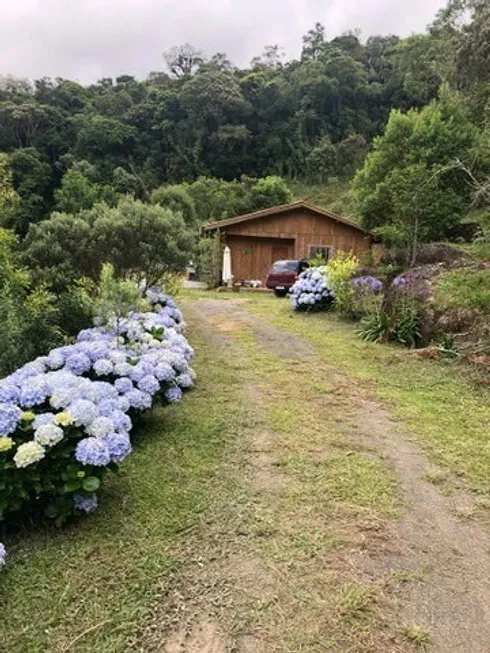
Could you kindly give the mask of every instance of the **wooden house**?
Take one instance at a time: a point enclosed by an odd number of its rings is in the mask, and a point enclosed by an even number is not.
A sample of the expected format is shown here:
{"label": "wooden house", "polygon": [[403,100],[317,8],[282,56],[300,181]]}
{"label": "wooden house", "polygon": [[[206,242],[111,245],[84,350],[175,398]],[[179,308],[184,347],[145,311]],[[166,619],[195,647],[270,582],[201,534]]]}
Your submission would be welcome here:
{"label": "wooden house", "polygon": [[231,250],[232,272],[236,281],[257,280],[265,282],[270,265],[277,260],[310,258],[316,254],[322,253],[327,260],[337,250],[354,253],[359,257],[372,246],[372,237],[356,223],[305,201],[298,201],[290,204],[276,206],[247,214],[209,223],[204,226],[203,231],[208,235],[217,234]]}

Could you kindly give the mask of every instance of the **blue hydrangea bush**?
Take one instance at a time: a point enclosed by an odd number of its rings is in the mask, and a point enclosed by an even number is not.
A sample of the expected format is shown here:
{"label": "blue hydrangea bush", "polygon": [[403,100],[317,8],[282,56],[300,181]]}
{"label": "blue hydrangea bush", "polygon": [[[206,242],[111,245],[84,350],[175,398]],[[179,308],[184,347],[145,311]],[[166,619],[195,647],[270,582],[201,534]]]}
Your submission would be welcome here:
{"label": "blue hydrangea bush", "polygon": [[[60,524],[72,515],[93,512],[97,506],[97,493],[104,475],[109,470],[115,470],[131,452],[130,434],[135,419],[158,400],[167,403],[179,402],[185,390],[193,386],[195,375],[189,364],[194,351],[184,336],[185,326],[182,315],[171,297],[152,287],[146,295],[152,310],[145,312],[133,312],[123,318],[79,332],[77,343],[54,349],[47,355],[28,363],[0,382],[0,519],[14,511],[40,510]],[[5,549],[0,543],[0,568],[5,560]]]}
{"label": "blue hydrangea bush", "polygon": [[333,301],[335,293],[333,289],[329,286],[326,266],[310,268],[300,274],[297,280],[291,288],[290,293],[292,308],[297,311],[304,310],[323,310],[329,308]]}

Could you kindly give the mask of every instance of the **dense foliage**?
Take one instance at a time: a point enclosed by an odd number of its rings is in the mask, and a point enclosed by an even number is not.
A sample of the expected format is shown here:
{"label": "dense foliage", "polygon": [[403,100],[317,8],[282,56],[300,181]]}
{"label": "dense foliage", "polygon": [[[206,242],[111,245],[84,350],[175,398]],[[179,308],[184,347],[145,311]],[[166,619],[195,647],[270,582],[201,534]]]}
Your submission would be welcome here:
{"label": "dense foliage", "polygon": [[[472,144],[474,128],[485,129],[490,93],[488,35],[490,28],[490,9],[484,0],[450,0],[426,33],[401,39],[394,35],[369,37],[364,44],[353,32],[328,40],[320,23],[305,35],[300,60],[284,61],[279,46],[269,46],[245,68],[236,68],[222,53],[206,58],[189,45],[173,48],[165,54],[166,71],[151,73],[145,81],[124,75],[85,86],[63,78],[29,81],[4,77],[0,84],[0,151],[9,155],[0,159],[0,211],[3,224],[23,235],[53,210],[74,215],[100,201],[116,206],[122,194],[181,210],[188,227],[196,218],[201,221],[249,211],[288,199],[277,175],[323,183],[332,176],[349,178],[361,166],[373,139],[382,133],[392,111],[385,145],[378,143],[360,184],[361,213],[369,226],[395,222],[397,232],[410,230],[407,205],[424,179],[424,190],[438,195],[418,235],[423,238],[439,237],[447,225],[450,233],[461,214],[467,190],[459,194],[461,177],[448,175],[429,182],[432,172],[456,155],[461,158]],[[448,105],[432,104],[443,82],[460,92],[462,105],[447,125]],[[401,151],[402,156],[388,175],[383,171]],[[426,215],[427,202],[424,197],[418,213]],[[153,193],[160,185],[180,186]],[[427,152],[420,147],[424,138],[429,139]],[[386,188],[389,196],[381,203]]]}
{"label": "dense foliage", "polygon": [[[194,375],[187,361],[194,355],[183,334],[182,316],[172,299],[155,288],[149,288],[145,312],[131,311],[122,317],[121,311],[139,301],[136,284],[130,289],[127,282],[117,282],[107,267],[102,286],[101,304],[104,308],[101,326],[81,331],[75,344],[56,348],[20,368],[0,382],[0,520],[9,513],[23,510],[40,511],[60,524],[71,515],[92,512],[97,506],[97,491],[107,470],[115,469],[131,452],[130,433],[134,419],[157,399],[167,403],[181,401],[183,391],[193,385]],[[0,567],[4,557],[4,549],[0,546]]]}
{"label": "dense foliage", "polygon": [[63,287],[69,280],[81,275],[97,280],[104,262],[112,263],[118,276],[125,276],[131,273],[145,277],[148,283],[157,282],[164,270],[182,267],[187,263],[193,246],[194,233],[186,226],[181,213],[172,213],[169,209],[125,197],[113,208],[104,203],[95,205],[92,209],[74,214],[53,213],[50,218],[32,226],[24,244],[24,258],[41,279],[58,288]]}

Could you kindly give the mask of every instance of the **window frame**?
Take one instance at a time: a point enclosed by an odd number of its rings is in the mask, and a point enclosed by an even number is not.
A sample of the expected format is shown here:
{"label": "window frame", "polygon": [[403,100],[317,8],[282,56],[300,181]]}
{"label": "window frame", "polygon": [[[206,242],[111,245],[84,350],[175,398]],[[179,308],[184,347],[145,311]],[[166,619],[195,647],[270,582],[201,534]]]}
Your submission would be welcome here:
{"label": "window frame", "polygon": [[308,259],[316,257],[320,251],[322,252],[326,262],[330,259],[333,253],[333,247],[329,245],[320,245],[308,244]]}

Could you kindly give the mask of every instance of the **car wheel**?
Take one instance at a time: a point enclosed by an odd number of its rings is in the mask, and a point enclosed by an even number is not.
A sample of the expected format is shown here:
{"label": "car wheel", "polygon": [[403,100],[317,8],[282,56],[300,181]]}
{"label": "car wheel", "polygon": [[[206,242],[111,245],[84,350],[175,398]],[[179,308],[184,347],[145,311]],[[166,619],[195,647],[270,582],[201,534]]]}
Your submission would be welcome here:
{"label": "car wheel", "polygon": [[274,293],[276,297],[282,297],[280,298],[286,297],[287,293],[287,290],[274,290]]}

